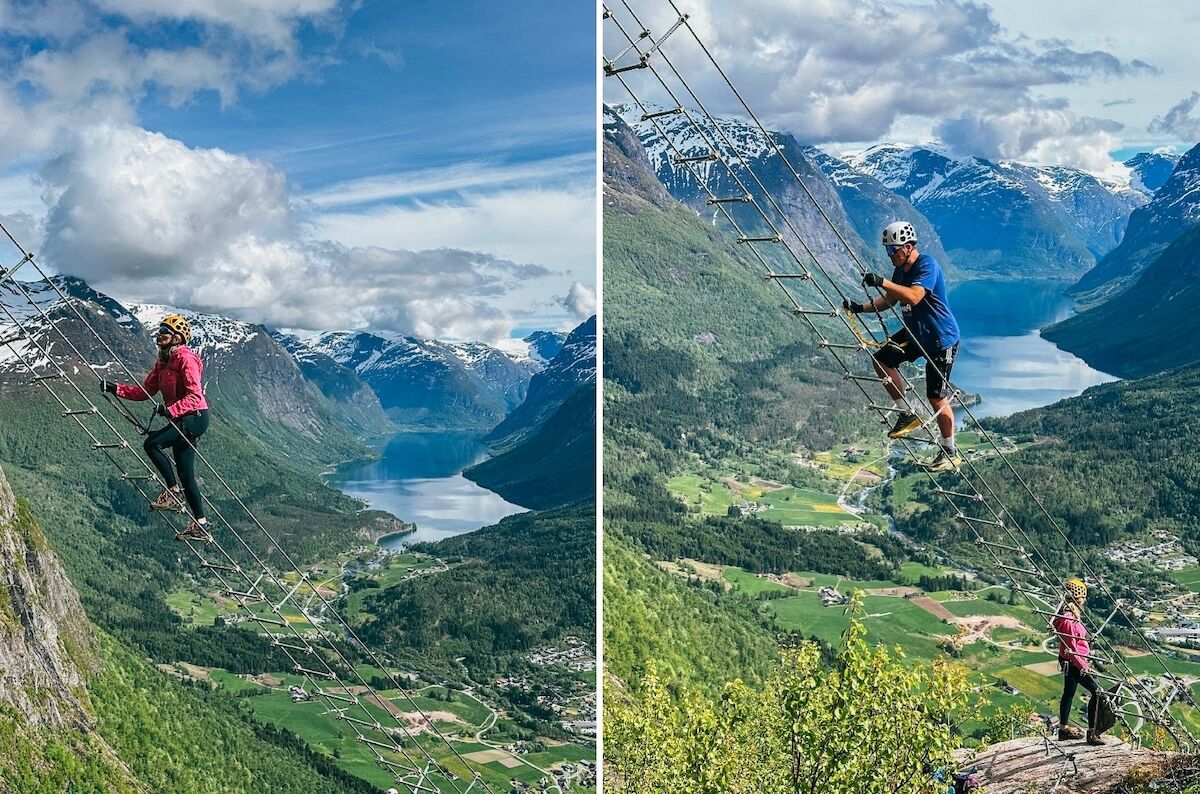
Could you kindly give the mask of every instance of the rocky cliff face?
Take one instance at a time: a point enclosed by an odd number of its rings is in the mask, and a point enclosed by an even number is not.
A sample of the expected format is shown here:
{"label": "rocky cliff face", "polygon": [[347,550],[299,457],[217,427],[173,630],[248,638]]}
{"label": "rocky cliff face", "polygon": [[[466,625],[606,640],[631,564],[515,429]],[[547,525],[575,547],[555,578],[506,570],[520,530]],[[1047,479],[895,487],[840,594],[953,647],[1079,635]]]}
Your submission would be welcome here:
{"label": "rocky cliff face", "polygon": [[86,677],[95,672],[98,663],[88,622],[76,592],[41,531],[25,507],[17,503],[5,477],[0,470],[0,701],[16,707],[30,724],[84,727],[90,722],[90,710],[84,685]]}

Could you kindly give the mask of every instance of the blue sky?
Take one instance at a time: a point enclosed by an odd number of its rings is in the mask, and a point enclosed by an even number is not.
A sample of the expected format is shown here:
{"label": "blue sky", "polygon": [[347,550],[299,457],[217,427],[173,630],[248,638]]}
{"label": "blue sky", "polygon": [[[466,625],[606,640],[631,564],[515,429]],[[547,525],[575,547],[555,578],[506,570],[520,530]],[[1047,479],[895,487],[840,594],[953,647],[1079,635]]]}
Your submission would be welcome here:
{"label": "blue sky", "polygon": [[595,10],[590,5],[537,0],[515,4],[404,2],[317,0],[260,0],[253,4],[176,0],[58,0],[16,5],[0,0],[0,115],[22,123],[0,122],[0,214],[58,269],[76,273],[119,297],[211,310],[301,330],[354,327],[445,338],[496,339],[534,327],[570,328],[595,309]]}

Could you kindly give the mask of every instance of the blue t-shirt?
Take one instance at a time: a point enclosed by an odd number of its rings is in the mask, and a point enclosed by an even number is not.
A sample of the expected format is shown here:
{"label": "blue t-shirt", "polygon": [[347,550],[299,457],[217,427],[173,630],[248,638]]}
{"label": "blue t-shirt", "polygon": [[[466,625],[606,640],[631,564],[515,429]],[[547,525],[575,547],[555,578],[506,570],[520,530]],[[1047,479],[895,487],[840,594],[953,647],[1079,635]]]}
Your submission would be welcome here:
{"label": "blue t-shirt", "polygon": [[901,267],[896,268],[890,281],[905,286],[922,286],[925,290],[925,297],[913,307],[903,307],[903,318],[904,324],[926,352],[932,354],[936,351],[949,349],[959,341],[960,335],[958,324],[948,306],[945,282],[940,266],[934,258],[927,254],[920,254],[908,271]]}

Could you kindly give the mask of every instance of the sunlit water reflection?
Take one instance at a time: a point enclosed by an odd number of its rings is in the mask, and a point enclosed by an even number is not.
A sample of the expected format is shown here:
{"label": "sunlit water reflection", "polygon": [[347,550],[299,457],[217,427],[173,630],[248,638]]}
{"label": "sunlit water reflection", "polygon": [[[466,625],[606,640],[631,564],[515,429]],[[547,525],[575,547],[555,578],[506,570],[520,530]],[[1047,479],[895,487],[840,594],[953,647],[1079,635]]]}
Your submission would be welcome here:
{"label": "sunlit water reflection", "polygon": [[1038,334],[1038,328],[1067,318],[1073,313],[1072,301],[1062,293],[1067,284],[1041,281],[967,281],[954,286],[949,293],[949,302],[959,322],[963,340],[951,379],[965,392],[981,394],[983,402],[970,410],[977,416],[1003,416],[1077,395],[1090,386],[1118,379],[1092,368],[1081,359],[1057,348]]}
{"label": "sunlit water reflection", "polygon": [[344,467],[329,477],[328,482],[349,495],[366,500],[372,508],[388,511],[407,522],[415,522],[418,528],[414,534],[384,539],[380,544],[392,549],[413,541],[436,541],[496,523],[502,518],[526,510],[462,477],[462,469],[486,459],[488,450],[473,433],[405,433],[393,437],[382,451],[383,457],[378,461]]}

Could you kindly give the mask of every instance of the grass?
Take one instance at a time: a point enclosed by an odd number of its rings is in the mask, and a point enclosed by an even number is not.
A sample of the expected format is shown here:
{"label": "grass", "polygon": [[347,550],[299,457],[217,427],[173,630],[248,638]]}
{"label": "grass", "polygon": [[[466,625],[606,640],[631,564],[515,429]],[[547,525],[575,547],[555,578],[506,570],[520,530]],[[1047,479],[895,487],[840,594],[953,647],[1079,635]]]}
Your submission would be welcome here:
{"label": "grass", "polygon": [[[708,515],[726,515],[731,506],[744,502],[757,502],[771,507],[755,515],[764,519],[778,522],[786,526],[834,527],[844,523],[863,520],[845,510],[837,504],[837,496],[817,490],[787,486],[777,489],[769,489],[749,484],[755,476],[731,467],[713,471],[705,475],[692,472],[679,475],[670,479],[667,484],[668,489],[692,511]],[[745,486],[737,491],[720,480],[732,478]]]}
{"label": "grass", "polygon": [[168,594],[165,599],[171,609],[187,622],[196,625],[211,626],[221,612],[214,601],[209,597],[187,589],[181,589]]}
{"label": "grass", "polygon": [[[906,599],[880,596],[865,596],[863,603],[865,614],[862,620],[868,631],[868,639],[874,643],[903,646],[906,656],[921,659],[932,659],[940,656],[937,637],[956,634],[956,630]],[[843,607],[824,607],[814,592],[802,592],[793,597],[769,601],[765,607],[781,628],[798,631],[807,636],[814,635],[823,641],[836,646],[840,643],[841,634],[848,627],[850,620]]]}
{"label": "grass", "polygon": [[793,592],[792,589],[757,576],[740,568],[730,567],[725,569],[723,575],[724,579],[734,583],[736,589],[754,598],[764,592]]}
{"label": "grass", "polygon": [[1194,592],[1200,593],[1200,566],[1191,566],[1180,570],[1169,573],[1170,578],[1182,586]]}
{"label": "grass", "polygon": [[901,564],[900,569],[900,579],[916,586],[921,576],[938,577],[944,575],[945,569],[935,568],[913,561],[909,561]]}

